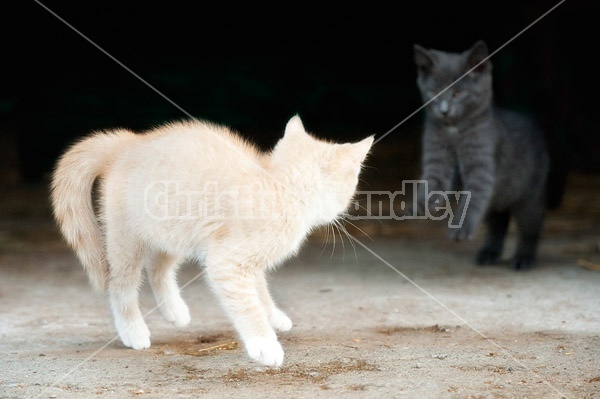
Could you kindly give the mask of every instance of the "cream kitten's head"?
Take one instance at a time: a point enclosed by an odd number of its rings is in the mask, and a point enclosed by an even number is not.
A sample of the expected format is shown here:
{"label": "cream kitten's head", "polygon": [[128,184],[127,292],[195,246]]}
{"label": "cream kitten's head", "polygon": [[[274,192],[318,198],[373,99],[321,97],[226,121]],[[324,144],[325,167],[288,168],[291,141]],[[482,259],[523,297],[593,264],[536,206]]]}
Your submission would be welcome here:
{"label": "cream kitten's head", "polygon": [[297,171],[293,176],[294,180],[289,183],[296,196],[305,201],[309,205],[311,224],[320,225],[332,222],[346,212],[356,191],[359,180],[359,175],[366,157],[373,143],[374,137],[370,136],[357,143],[334,143],[317,138],[307,133],[300,118],[296,115],[288,121],[283,138],[280,139],[273,151],[272,158],[276,164],[288,166]]}

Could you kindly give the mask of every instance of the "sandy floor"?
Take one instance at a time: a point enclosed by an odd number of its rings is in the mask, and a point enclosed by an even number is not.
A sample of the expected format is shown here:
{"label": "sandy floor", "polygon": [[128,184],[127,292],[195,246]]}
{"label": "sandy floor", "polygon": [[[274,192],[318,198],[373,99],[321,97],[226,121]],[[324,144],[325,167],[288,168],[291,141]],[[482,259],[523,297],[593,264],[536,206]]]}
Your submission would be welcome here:
{"label": "sandy floor", "polygon": [[[324,244],[320,232],[313,234],[300,254],[272,275],[272,294],[294,322],[294,329],[279,336],[287,356],[281,369],[265,369],[249,360],[202,278],[192,281],[182,292],[192,312],[192,325],[179,330],[161,319],[146,286],[142,291],[142,303],[152,335],[152,348],[142,351],[126,350],[117,339],[105,297],[92,291],[75,257],[61,240],[49,219],[43,189],[29,188],[6,192],[0,202],[0,329],[0,398],[258,398],[262,397],[319,398],[600,398],[600,272],[589,269],[600,263],[599,178],[573,178],[562,208],[549,214],[539,255],[539,266],[533,270],[514,272],[507,262],[495,267],[479,268],[471,263],[481,239],[459,244],[447,241],[442,228],[433,222],[398,221],[360,225],[367,235],[351,230],[363,244]],[[201,269],[191,263],[182,269],[179,280],[183,284],[195,278]],[[505,251],[507,259],[513,246],[510,240]]]}

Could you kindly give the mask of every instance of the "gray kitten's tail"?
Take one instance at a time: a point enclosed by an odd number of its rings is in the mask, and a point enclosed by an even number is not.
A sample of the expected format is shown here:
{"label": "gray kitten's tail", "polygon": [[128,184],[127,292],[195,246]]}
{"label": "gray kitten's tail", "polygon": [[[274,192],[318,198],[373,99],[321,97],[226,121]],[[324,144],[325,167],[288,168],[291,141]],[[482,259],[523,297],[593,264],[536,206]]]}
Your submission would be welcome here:
{"label": "gray kitten's tail", "polygon": [[135,137],[134,133],[122,130],[108,133],[99,132],[76,143],[61,156],[53,173],[51,185],[51,200],[55,219],[62,233],[69,245],[73,248],[87,273],[91,284],[96,290],[101,291],[105,289],[108,276],[108,264],[106,258],[104,238],[95,213],[92,197],[94,182],[108,170],[116,157]]}

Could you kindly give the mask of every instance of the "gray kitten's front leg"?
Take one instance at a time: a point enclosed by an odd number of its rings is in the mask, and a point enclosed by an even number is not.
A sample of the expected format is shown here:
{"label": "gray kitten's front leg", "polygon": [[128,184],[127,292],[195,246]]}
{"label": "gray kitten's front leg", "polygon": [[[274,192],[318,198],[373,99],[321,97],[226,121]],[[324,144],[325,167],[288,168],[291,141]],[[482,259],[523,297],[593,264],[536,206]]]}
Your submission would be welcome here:
{"label": "gray kitten's front leg", "polygon": [[479,145],[475,142],[458,150],[459,168],[460,175],[463,183],[463,190],[471,192],[470,198],[462,195],[455,215],[465,215],[462,225],[456,228],[450,227],[448,233],[450,238],[459,241],[472,239],[474,232],[480,224],[487,209],[491,198],[493,194],[495,179],[495,167],[493,147],[486,145]]}
{"label": "gray kitten's front leg", "polygon": [[449,147],[435,135],[426,131],[423,142],[423,170],[420,179],[427,183],[417,185],[416,203],[413,203],[408,212],[409,216],[426,216],[426,207],[429,211],[433,205],[429,193],[433,191],[446,191],[450,189],[453,181],[456,166],[455,165],[456,161]]}

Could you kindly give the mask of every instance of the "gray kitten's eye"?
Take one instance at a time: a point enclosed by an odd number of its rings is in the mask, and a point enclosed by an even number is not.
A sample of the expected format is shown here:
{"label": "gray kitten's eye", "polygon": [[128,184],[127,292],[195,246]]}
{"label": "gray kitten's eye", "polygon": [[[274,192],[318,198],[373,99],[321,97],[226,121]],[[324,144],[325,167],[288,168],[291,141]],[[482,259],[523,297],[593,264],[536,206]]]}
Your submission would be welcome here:
{"label": "gray kitten's eye", "polygon": [[459,90],[455,90],[452,95],[455,98],[462,96],[463,92]]}

